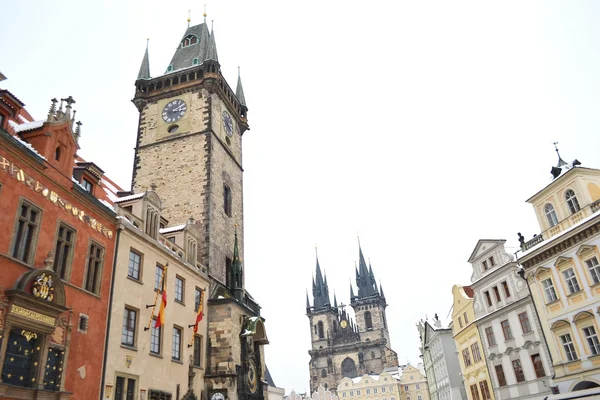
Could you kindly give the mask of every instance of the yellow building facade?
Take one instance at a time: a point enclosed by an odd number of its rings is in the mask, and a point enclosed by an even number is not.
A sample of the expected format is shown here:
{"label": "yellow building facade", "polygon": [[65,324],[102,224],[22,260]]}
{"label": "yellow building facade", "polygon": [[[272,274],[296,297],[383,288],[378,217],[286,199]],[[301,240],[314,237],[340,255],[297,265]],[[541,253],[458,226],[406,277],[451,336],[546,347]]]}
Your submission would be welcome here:
{"label": "yellow building facade", "polygon": [[430,400],[427,380],[423,372],[417,368],[409,364],[402,369],[402,373],[400,378],[401,400]]}
{"label": "yellow building facade", "polygon": [[467,394],[468,400],[495,400],[488,371],[482,344],[477,327],[474,322],[475,318],[473,292],[470,286],[464,286],[454,285],[452,290],[453,296],[453,305],[452,322],[453,336],[455,341],[462,375]]}
{"label": "yellow building facade", "polygon": [[337,395],[340,400],[400,400],[402,397],[399,377],[397,372],[395,373],[384,372],[379,375],[364,375],[359,377],[353,378],[344,377],[340,382],[337,388]]}
{"label": "yellow building facade", "polygon": [[552,382],[555,392],[565,393],[574,391],[600,389],[600,321],[599,317],[600,283],[600,170],[580,167],[577,160],[569,164],[564,162],[559,156],[558,166],[553,168],[554,180],[527,201],[533,205],[542,232],[527,242],[521,237],[521,251],[517,253],[519,262],[524,270],[553,361],[554,376]]}

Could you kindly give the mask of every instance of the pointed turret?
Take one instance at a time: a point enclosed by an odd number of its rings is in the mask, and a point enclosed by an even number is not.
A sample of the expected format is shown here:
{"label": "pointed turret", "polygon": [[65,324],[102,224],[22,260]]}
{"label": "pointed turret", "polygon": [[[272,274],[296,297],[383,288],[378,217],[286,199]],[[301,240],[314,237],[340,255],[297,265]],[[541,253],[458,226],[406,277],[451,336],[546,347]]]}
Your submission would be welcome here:
{"label": "pointed turret", "polygon": [[218,57],[215,38],[214,31],[211,27],[211,31],[208,44],[205,58],[203,61],[211,60],[219,62],[218,61]]}
{"label": "pointed turret", "polygon": [[352,284],[350,281],[350,298],[352,302],[355,298],[355,297]]}
{"label": "pointed turret", "polygon": [[[206,59],[209,48],[210,34],[206,23],[201,23],[201,24],[193,26],[187,28],[178,46],[168,67],[167,72],[175,71],[181,69],[201,64]],[[216,55],[216,47],[215,49],[215,57]]]}
{"label": "pointed turret", "polygon": [[328,287],[326,281],[326,277],[324,280],[321,270],[318,258],[316,260],[316,281],[312,284],[314,285],[313,294],[314,298],[313,301],[313,305],[315,310],[321,309],[327,307],[329,307],[331,303],[329,298]]}
{"label": "pointed turret", "polygon": [[231,272],[232,276],[231,284],[235,297],[240,301],[242,301],[243,293],[243,286],[242,277],[243,269],[241,260],[239,256],[237,230],[236,226],[234,241],[234,253],[232,263],[232,268]]}
{"label": "pointed turret", "polygon": [[367,268],[367,267],[360,243],[359,245],[359,265],[357,277],[358,294],[357,298],[364,298],[379,294],[378,293],[376,286],[373,272],[371,267]]}
{"label": "pointed turret", "polygon": [[236,91],[236,96],[241,105],[245,107],[247,106],[242,85],[240,72],[240,68],[238,66],[238,77]]}
{"label": "pointed turret", "polygon": [[151,78],[150,74],[149,57],[148,49],[148,45],[149,39],[147,42],[147,46],[145,52],[139,71],[138,75],[137,80],[144,79],[149,79]]}
{"label": "pointed turret", "polygon": [[306,291],[306,308],[307,312],[309,312],[311,307],[310,305],[308,291]]}
{"label": "pointed turret", "polygon": [[334,291],[334,307],[337,309],[338,308],[337,299]]}

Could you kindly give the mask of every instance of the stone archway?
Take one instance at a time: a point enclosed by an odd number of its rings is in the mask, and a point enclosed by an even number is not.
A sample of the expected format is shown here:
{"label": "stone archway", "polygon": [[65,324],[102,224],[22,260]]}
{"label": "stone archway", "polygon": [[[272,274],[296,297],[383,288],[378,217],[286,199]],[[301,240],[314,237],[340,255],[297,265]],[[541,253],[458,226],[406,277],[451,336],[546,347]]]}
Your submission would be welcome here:
{"label": "stone archway", "polygon": [[346,357],[342,362],[341,366],[342,374],[344,377],[353,378],[357,376],[357,369],[355,361],[349,357]]}
{"label": "stone archway", "polygon": [[600,385],[598,383],[589,381],[581,381],[574,386],[572,391],[577,391],[594,388],[600,387]]}

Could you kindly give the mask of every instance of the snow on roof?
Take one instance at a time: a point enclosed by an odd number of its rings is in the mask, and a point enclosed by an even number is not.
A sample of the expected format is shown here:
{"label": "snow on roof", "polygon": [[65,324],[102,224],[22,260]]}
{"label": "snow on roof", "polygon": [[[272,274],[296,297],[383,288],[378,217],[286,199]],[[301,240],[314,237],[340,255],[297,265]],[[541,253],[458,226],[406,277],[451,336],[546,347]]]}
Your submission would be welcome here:
{"label": "snow on roof", "polygon": [[159,229],[159,233],[164,234],[182,230],[186,227],[186,224],[181,224],[183,225],[179,225],[171,227]]}
{"label": "snow on roof", "polygon": [[[119,199],[117,195],[111,191],[105,186],[102,186],[103,189],[108,197],[110,201],[115,202]],[[103,181],[101,181],[101,183],[102,185]]]}
{"label": "snow on roof", "polygon": [[116,187],[114,183],[109,180],[105,177],[103,177],[100,181],[101,185],[103,185],[105,189],[106,190],[110,191],[113,195],[117,196],[117,192],[122,191],[120,188]]}
{"label": "snow on roof", "polygon": [[115,211],[113,204],[103,199],[98,199],[101,203],[112,211]]}
{"label": "snow on roof", "polygon": [[44,120],[29,122],[21,124],[19,124],[11,120],[9,120],[9,124],[12,126],[16,133],[17,132],[22,132],[31,130],[36,129],[42,127],[45,121]]}
{"label": "snow on roof", "polygon": [[113,202],[118,203],[124,202],[129,200],[133,200],[141,198],[145,195],[145,191],[141,193],[135,194],[118,198]]}
{"label": "snow on roof", "polygon": [[[12,136],[12,137],[35,154],[36,155],[44,160],[46,160],[46,158],[39,153],[35,149],[32,145],[26,142],[17,136]],[[14,121],[9,121],[9,123],[12,123]]]}
{"label": "snow on roof", "polygon": [[540,248],[545,246],[568,233],[573,230],[589,221],[594,218],[597,217],[600,212],[600,208],[599,210],[593,213],[589,216],[582,220],[578,223],[568,228],[556,235],[547,240],[543,240],[539,243],[529,249],[518,256],[519,260],[529,254]]}

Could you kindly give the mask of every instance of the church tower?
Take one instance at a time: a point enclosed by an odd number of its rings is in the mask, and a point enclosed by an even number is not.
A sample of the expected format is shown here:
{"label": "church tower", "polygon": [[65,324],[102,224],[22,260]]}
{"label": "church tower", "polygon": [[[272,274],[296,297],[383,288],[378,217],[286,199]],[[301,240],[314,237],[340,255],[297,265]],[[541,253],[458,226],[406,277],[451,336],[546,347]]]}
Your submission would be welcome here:
{"label": "church tower", "polygon": [[169,221],[195,221],[193,229],[201,240],[198,250],[197,267],[207,267],[211,281],[211,287],[207,297],[207,325],[204,369],[194,372],[203,376],[206,393],[196,394],[196,398],[211,400],[264,400],[265,363],[263,346],[268,344],[264,321],[260,316],[260,307],[245,289],[245,269],[243,265],[243,198],[242,135],[249,129],[246,102],[238,70],[237,88],[233,90],[221,73],[214,33],[205,22],[191,27],[188,19],[188,25],[165,72],[157,77],[151,77],[147,47],[135,85],[136,89],[133,102],[139,111],[139,120],[132,181],[132,190],[137,193],[152,187],[160,196],[163,202],[163,216]]}
{"label": "church tower", "polygon": [[132,180],[132,188],[137,194],[155,185],[163,201],[165,218],[170,221],[186,221],[191,217],[195,218],[197,235],[202,238],[198,253],[198,261],[208,268],[212,277],[229,286],[232,272],[234,231],[236,226],[241,235],[239,239],[239,255],[243,260],[243,202],[242,135],[249,129],[246,103],[239,73],[235,92],[222,75],[218,59],[215,35],[204,22],[187,28],[165,72],[157,77],[151,77],[148,48],[144,56],[135,85],[136,89],[133,101],[140,113]]}

